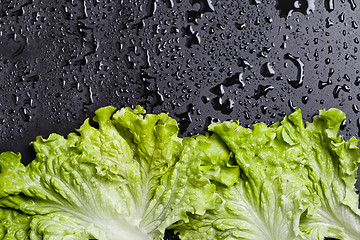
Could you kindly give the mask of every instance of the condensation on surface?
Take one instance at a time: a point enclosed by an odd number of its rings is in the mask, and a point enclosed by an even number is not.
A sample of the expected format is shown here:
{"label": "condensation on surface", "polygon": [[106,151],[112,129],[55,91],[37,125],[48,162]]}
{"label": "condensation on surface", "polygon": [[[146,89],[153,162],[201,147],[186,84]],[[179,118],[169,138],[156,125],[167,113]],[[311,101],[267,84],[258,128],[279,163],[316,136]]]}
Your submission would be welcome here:
{"label": "condensation on surface", "polygon": [[351,0],[332,1],[298,0],[287,1],[283,0],[273,1],[158,0],[138,1],[133,0],[115,1],[61,1],[22,0],[2,2],[0,9],[0,99],[0,150],[26,151],[28,143],[38,135],[46,136],[52,132],[66,134],[76,128],[99,107],[112,104],[117,107],[142,105],[151,113],[166,112],[180,122],[181,136],[203,133],[211,122],[238,119],[245,127],[262,120],[270,124],[280,120],[296,108],[301,108],[307,122],[319,109],[337,107],[346,112],[348,118],[341,131],[347,137],[359,134],[359,85],[360,81],[358,53],[359,44],[358,9],[356,2]]}

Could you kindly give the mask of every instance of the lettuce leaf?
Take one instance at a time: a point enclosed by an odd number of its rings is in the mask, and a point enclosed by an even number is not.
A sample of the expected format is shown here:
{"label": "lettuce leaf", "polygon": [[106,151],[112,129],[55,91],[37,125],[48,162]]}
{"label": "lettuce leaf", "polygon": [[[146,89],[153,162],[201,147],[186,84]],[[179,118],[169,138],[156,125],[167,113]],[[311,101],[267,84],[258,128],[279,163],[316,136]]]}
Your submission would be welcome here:
{"label": "lettuce leaf", "polygon": [[358,198],[354,187],[359,159],[358,139],[352,138],[347,141],[337,134],[345,114],[338,109],[322,110],[314,117],[312,122],[304,125],[299,108],[279,123],[268,126],[264,123],[255,124],[252,129],[243,127],[236,121],[210,124],[209,129],[212,133],[179,139],[177,122],[166,114],[145,114],[145,110],[138,106],[134,109],[124,108],[117,111],[113,106],[98,109],[94,119],[98,127],[91,126],[88,119],[76,133],[71,133],[66,137],[53,133],[46,139],[39,137],[32,144],[36,152],[36,158],[26,167],[21,162],[21,155],[10,152],[0,153],[0,239],[62,239],[99,239],[103,240],[124,239],[163,239],[165,229],[174,229],[182,239],[199,239],[298,240],[303,239],[322,240],[326,237],[349,240],[360,240],[360,211],[358,207]]}
{"label": "lettuce leaf", "polygon": [[268,127],[263,123],[255,124],[252,129],[241,127],[238,122],[231,122],[215,123],[209,126],[209,130],[219,135],[233,153],[241,171],[237,183],[230,187],[217,184],[217,194],[218,198],[216,208],[208,211],[204,216],[193,215],[188,223],[179,223],[173,227],[180,235],[182,239],[277,239],[323,239],[327,237],[342,239],[360,239],[360,222],[358,206],[358,198],[354,188],[357,166],[359,159],[358,140],[353,138],[346,142],[342,137],[336,137],[340,125],[345,116],[340,110],[334,109],[323,111],[304,127],[300,109],[293,113],[281,122]]}
{"label": "lettuce leaf", "polygon": [[[355,186],[357,170],[357,164],[360,160],[359,155],[359,150],[357,146],[359,141],[353,137],[348,141],[345,141],[342,136],[337,136],[338,131],[341,123],[345,118],[345,114],[337,109],[331,109],[327,111],[320,111],[319,115],[315,116],[312,123],[308,123],[302,135],[297,134],[293,138],[301,139],[300,146],[301,144],[306,160],[308,173],[307,176],[311,183],[309,187],[310,190],[318,195],[319,206],[314,214],[313,212],[302,216],[301,223],[301,230],[321,239],[325,236],[340,239],[360,239],[360,212],[358,208],[358,196],[356,193]],[[291,130],[290,122],[285,122],[284,125]]]}
{"label": "lettuce leaf", "polygon": [[176,228],[182,239],[265,239],[269,240],[292,239],[305,239],[305,235],[299,229],[300,216],[311,206],[314,199],[304,184],[300,174],[293,173],[303,171],[301,149],[295,145],[288,148],[286,142],[279,137],[278,129],[274,127],[267,127],[265,123],[255,124],[253,130],[241,127],[237,121],[211,124],[209,130],[219,135],[234,154],[236,160],[242,171],[239,175],[237,183],[231,187],[217,186],[217,194],[219,198],[215,210],[208,211],[205,216],[194,216],[186,226]]}
{"label": "lettuce leaf", "polygon": [[[227,164],[230,154],[225,145],[217,138],[206,136],[183,139],[177,138],[178,128],[177,122],[163,113],[158,115],[144,115],[144,109],[137,107],[136,109],[124,108],[114,114],[115,108],[107,107],[97,110],[94,120],[99,124],[99,128],[91,127],[88,120],[78,129],[79,134],[72,133],[66,138],[53,133],[46,139],[39,137],[32,144],[37,154],[35,159],[26,167],[20,163],[20,154],[2,153],[0,159],[1,171],[0,208],[11,208],[30,216],[30,227],[28,235],[32,239],[162,239],[166,227],[179,220],[188,221],[187,213],[202,215],[207,209],[214,208],[215,200],[215,186],[205,174],[210,171],[217,172],[213,177],[218,181],[229,185],[228,175],[222,172],[220,168],[211,166],[214,155],[218,156],[219,150],[223,149],[224,168]],[[229,167],[234,173],[238,175],[238,167]],[[197,151],[204,147],[207,151]],[[2,227],[7,224],[1,223]]]}
{"label": "lettuce leaf", "polygon": [[29,238],[28,234],[30,227],[30,225],[31,217],[18,211],[11,209],[6,209],[0,208],[0,239],[7,240],[28,240]]}

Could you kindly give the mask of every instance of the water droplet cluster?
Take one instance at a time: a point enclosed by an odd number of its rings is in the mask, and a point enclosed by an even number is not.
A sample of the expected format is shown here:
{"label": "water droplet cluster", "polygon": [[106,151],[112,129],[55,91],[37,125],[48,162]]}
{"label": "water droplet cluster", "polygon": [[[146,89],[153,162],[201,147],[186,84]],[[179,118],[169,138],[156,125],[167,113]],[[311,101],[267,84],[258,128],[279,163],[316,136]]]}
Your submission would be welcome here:
{"label": "water droplet cluster", "polygon": [[211,122],[237,119],[245,126],[265,120],[269,125],[299,107],[308,121],[319,109],[336,107],[346,111],[348,118],[342,127],[343,134],[360,136],[359,111],[360,98],[359,29],[358,7],[355,0],[335,0],[279,0],[275,2],[264,0],[238,1],[203,0],[179,0],[69,1],[21,0],[3,2],[0,11],[0,151],[11,150],[25,151],[25,145],[39,135],[47,136],[51,132],[66,134],[81,124],[86,117],[92,117],[95,109],[110,104],[117,107],[141,105],[153,113],[166,112],[180,123],[181,135],[186,136],[196,133],[203,133]]}

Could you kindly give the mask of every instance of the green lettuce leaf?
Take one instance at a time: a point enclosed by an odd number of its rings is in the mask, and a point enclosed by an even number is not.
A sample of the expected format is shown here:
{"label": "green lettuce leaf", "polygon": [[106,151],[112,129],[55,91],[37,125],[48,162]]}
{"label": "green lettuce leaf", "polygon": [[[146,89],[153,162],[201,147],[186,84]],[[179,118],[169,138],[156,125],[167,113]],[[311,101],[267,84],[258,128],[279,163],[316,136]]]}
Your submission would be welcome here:
{"label": "green lettuce leaf", "polygon": [[[137,107],[136,109],[124,108],[114,114],[115,108],[108,107],[97,110],[94,120],[99,124],[98,128],[92,127],[87,119],[77,133],[70,133],[67,138],[52,133],[46,140],[39,136],[32,144],[37,154],[35,159],[26,167],[20,163],[20,156],[12,153],[3,153],[0,159],[1,173],[0,208],[12,208],[31,216],[29,235],[31,239],[142,239],[161,239],[167,227],[177,221],[188,221],[188,213],[203,215],[207,209],[214,208],[215,200],[215,187],[205,175],[210,171],[214,172],[214,180],[228,184],[232,182],[227,173],[238,174],[238,168],[231,166],[228,162],[230,154],[226,147],[218,138],[206,136],[183,139],[177,138],[178,128],[177,122],[163,113],[158,115],[148,114],[144,116],[144,109]],[[223,147],[224,159],[222,166],[230,169],[222,171],[220,166],[212,167],[212,160]],[[207,151],[199,151],[202,147]]]}
{"label": "green lettuce leaf", "polygon": [[8,152],[0,154],[0,239],[47,239],[55,240],[76,239],[80,240],[91,239],[111,240],[118,239],[161,239],[166,228],[175,229],[182,239],[199,239],[298,240],[303,239],[322,240],[326,237],[350,240],[360,239],[360,212],[358,208],[358,198],[354,187],[359,157],[358,140],[352,138],[347,141],[337,134],[345,114],[338,109],[323,110],[313,118],[313,122],[304,124],[299,109],[279,123],[268,126],[264,123],[255,124],[252,129],[241,127],[238,122],[215,123],[209,126],[210,134],[179,139],[177,122],[165,114],[145,114],[144,109],[138,106],[134,109],[124,108],[116,112],[114,107],[99,108],[94,119],[98,126],[92,127],[87,119],[77,132],[65,137],[53,133],[46,139],[39,137],[32,144],[36,152],[36,158],[27,166],[22,165],[20,154]]}
{"label": "green lettuce leaf", "polygon": [[18,211],[11,209],[6,209],[0,208],[0,239],[7,240],[28,240],[29,238],[28,234],[30,229],[30,225],[31,217]]}
{"label": "green lettuce leaf", "polygon": [[188,223],[180,223],[172,226],[180,235],[182,239],[290,239],[323,239],[327,237],[342,239],[360,239],[359,231],[360,227],[358,204],[358,198],[354,188],[357,166],[359,159],[358,140],[353,138],[346,142],[342,137],[336,137],[340,125],[345,116],[340,110],[334,109],[323,111],[304,127],[300,109],[293,113],[281,122],[268,127],[263,123],[255,124],[252,129],[240,127],[238,122],[215,123],[209,126],[209,130],[219,135],[233,153],[241,171],[236,184],[230,187],[217,184],[217,192],[218,198],[215,209],[209,210],[204,216],[193,215]]}
{"label": "green lettuce leaf", "polygon": [[[303,215],[301,221],[301,230],[322,239],[325,236],[340,239],[360,239],[360,212],[358,208],[358,196],[356,193],[355,186],[357,170],[357,163],[360,161],[358,145],[358,140],[353,137],[349,141],[345,141],[342,136],[337,136],[338,131],[342,121],[345,119],[345,114],[337,109],[331,109],[327,111],[320,111],[319,115],[314,117],[312,123],[307,123],[306,128],[302,134],[295,134],[294,137],[299,142],[302,147],[306,161],[308,173],[307,177],[311,182],[309,189],[318,195],[319,206],[316,211]],[[290,130],[292,127],[290,121],[282,123]]]}
{"label": "green lettuce leaf", "polygon": [[237,121],[211,124],[208,129],[219,135],[233,153],[242,171],[237,177],[237,183],[229,188],[218,183],[217,188],[218,199],[216,208],[207,212],[204,216],[193,216],[189,223],[175,226],[176,231],[180,233],[181,239],[262,239],[266,240],[295,239],[306,239],[306,235],[300,231],[299,226],[300,217],[307,209],[311,207],[314,199],[303,182],[309,180],[304,180],[301,176],[303,167],[300,148],[292,143],[289,144],[282,139],[276,127],[268,127],[263,123],[255,124],[253,130],[241,127]]}

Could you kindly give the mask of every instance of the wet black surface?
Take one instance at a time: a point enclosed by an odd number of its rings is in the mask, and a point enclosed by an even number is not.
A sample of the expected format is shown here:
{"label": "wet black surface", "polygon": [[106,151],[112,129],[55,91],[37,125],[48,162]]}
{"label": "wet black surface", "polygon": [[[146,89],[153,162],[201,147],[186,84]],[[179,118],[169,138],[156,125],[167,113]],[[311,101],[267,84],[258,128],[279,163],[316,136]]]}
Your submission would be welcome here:
{"label": "wet black surface", "polygon": [[0,151],[17,151],[23,154],[25,163],[34,158],[28,143],[38,135],[48,136],[52,132],[67,134],[76,128],[98,108],[110,104],[118,107],[142,105],[151,113],[166,112],[179,121],[182,136],[203,133],[209,123],[219,120],[237,119],[244,125],[262,121],[270,123],[278,121],[298,107],[302,109],[305,120],[309,121],[319,109],[335,107],[344,111],[348,117],[340,132],[346,137],[359,136],[360,128],[359,108],[360,104],[359,23],[359,8],[354,0],[270,1],[260,0],[238,1],[192,0],[160,0],[82,1],[62,0],[54,1],[26,0],[6,1],[0,3]]}

